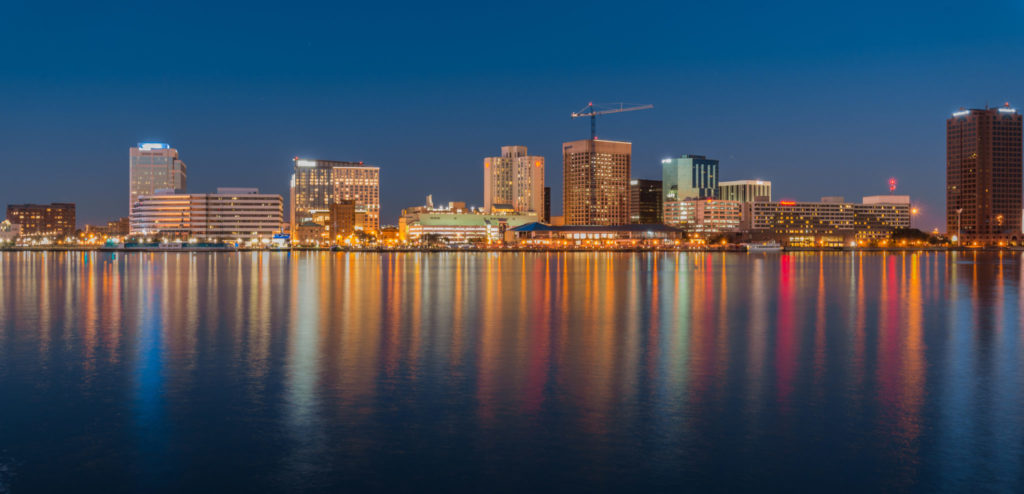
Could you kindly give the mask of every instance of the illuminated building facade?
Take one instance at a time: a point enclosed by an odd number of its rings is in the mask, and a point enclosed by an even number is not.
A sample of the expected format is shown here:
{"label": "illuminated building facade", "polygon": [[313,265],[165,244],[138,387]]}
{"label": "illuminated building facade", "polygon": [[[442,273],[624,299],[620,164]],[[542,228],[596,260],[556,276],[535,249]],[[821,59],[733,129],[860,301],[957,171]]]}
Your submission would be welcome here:
{"label": "illuminated building facade", "polygon": [[736,231],[740,228],[743,212],[743,202],[709,199],[703,200],[670,201],[665,203],[664,210],[665,224],[682,228],[689,232],[700,233],[719,233]]}
{"label": "illuminated building facade", "polygon": [[614,141],[588,139],[563,143],[563,212],[565,225],[623,225],[629,223],[629,184],[631,169],[631,143]]}
{"label": "illuminated building facade", "polygon": [[290,186],[290,223],[294,225],[312,220],[314,212],[328,212],[333,201],[353,200],[357,213],[362,213],[361,220],[355,227],[368,231],[375,231],[379,229],[380,196],[379,191],[379,167],[368,166],[360,162],[353,162],[301,159],[297,157],[293,159],[293,173]]}
{"label": "illuminated building facade", "polygon": [[333,241],[338,242],[354,233],[356,225],[356,213],[354,200],[342,200],[333,202],[330,206],[329,217],[329,233]]}
{"label": "illuminated building facade", "polygon": [[501,156],[484,158],[484,211],[490,214],[495,204],[508,205],[517,213],[534,213],[540,215],[544,210],[545,189],[544,184],[545,162],[542,156],[530,156],[526,146],[502,146]]}
{"label": "illuminated building facade", "polygon": [[684,155],[678,158],[662,159],[662,178],[663,202],[674,201],[717,198],[719,161],[699,155]]}
{"label": "illuminated building facade", "polygon": [[834,200],[818,202],[800,202],[790,201],[745,203],[741,228],[754,236],[773,238],[787,245],[802,246],[842,246],[855,241],[879,240],[888,237],[894,229],[910,227],[910,196],[871,196],[864,198],[864,202],[859,204]]}
{"label": "illuminated building facade", "polygon": [[719,182],[718,186],[719,190],[718,198],[723,200],[736,201],[747,203],[756,201],[767,202],[771,202],[772,192],[772,185],[770,181],[762,180],[738,180],[734,181],[729,181]]}
{"label": "illuminated building facade", "polygon": [[987,244],[1006,242],[1015,243],[1021,241],[1022,183],[1022,116],[1014,109],[1007,106],[999,108],[963,110],[954,113],[946,122],[946,221],[947,233],[951,236],[959,235],[960,242]]}
{"label": "illuminated building facade", "polygon": [[52,203],[50,204],[32,204],[8,205],[6,219],[12,223],[20,226],[20,236],[58,239],[68,237],[74,234],[76,227],[76,206],[72,203]]}
{"label": "illuminated building facade", "polygon": [[657,180],[634,179],[630,180],[630,224],[653,224],[662,223],[663,212],[662,201],[662,182]]}
{"label": "illuminated building facade", "polygon": [[328,244],[328,231],[326,226],[311,220],[307,220],[300,223],[292,228],[292,245],[299,246],[314,247]]}
{"label": "illuminated building facade", "polygon": [[327,212],[334,195],[334,184],[332,178],[332,170],[334,165],[349,166],[358,166],[360,163],[302,159],[295,157],[293,161],[293,173],[290,186],[290,213],[289,220],[292,225],[297,225],[312,219],[313,212]]}
{"label": "illuminated building facade", "polygon": [[431,205],[404,209],[399,222],[399,235],[402,240],[415,243],[421,241],[425,235],[429,235],[455,243],[475,241],[495,242],[504,240],[506,230],[522,225],[539,221],[539,213],[486,213],[481,210],[466,209],[465,202],[450,202],[447,207],[436,208]]}
{"label": "illuminated building facade", "polygon": [[219,188],[215,194],[177,194],[168,192],[139,196],[131,218],[131,231],[144,236],[157,236],[179,240],[195,239],[204,240],[268,240],[279,231],[283,216],[283,197],[275,194],[260,194],[257,189],[243,188]]}
{"label": "illuminated building facade", "polygon": [[380,168],[360,164],[356,166],[349,165],[332,167],[333,202],[353,201],[356,217],[355,228],[370,233],[378,233],[380,226]]}
{"label": "illuminated building facade", "polygon": [[0,243],[14,243],[20,235],[20,225],[15,224],[10,221],[5,219],[4,221],[0,222]]}
{"label": "illuminated building facade", "polygon": [[571,247],[589,248],[604,247],[663,246],[677,243],[685,237],[685,231],[664,224],[640,224],[600,226],[596,225],[576,225],[556,226],[539,223],[528,223],[510,230],[516,243],[523,246],[556,248]]}
{"label": "illuminated building facade", "polygon": [[130,195],[129,212],[134,206],[139,195],[151,195],[160,190],[172,190],[178,193],[185,193],[187,189],[187,168],[184,162],[179,159],[178,151],[165,143],[140,143],[136,146],[130,148]]}

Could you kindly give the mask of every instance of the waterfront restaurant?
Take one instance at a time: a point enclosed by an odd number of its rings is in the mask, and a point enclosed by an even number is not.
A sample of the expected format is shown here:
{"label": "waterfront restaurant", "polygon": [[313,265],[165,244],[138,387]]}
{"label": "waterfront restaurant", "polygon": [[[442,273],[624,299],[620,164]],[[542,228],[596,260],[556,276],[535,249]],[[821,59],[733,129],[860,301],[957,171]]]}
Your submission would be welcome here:
{"label": "waterfront restaurant", "polygon": [[674,245],[685,239],[685,231],[663,224],[641,224],[598,226],[569,225],[563,226],[553,226],[540,223],[529,223],[510,230],[516,243],[521,246],[549,247],[553,248],[568,247],[580,248],[621,247],[645,246],[650,247]]}

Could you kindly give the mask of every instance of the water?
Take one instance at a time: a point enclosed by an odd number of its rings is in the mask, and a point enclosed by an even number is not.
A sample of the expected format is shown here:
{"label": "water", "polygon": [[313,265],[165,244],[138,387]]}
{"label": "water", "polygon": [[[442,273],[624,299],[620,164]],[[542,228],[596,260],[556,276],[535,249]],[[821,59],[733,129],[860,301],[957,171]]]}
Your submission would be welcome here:
{"label": "water", "polygon": [[1007,492],[1024,486],[1024,384],[1021,301],[1024,272],[1019,254],[745,254],[487,253],[445,254],[247,253],[190,254],[0,253],[0,492],[365,491],[369,490],[442,491],[872,491],[883,490]]}

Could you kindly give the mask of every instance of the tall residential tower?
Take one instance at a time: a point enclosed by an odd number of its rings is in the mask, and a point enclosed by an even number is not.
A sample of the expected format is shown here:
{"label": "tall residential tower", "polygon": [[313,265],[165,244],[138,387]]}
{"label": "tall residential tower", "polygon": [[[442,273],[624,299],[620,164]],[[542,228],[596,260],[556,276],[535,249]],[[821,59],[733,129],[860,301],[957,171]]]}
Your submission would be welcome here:
{"label": "tall residential tower", "polygon": [[541,215],[544,210],[544,158],[540,156],[529,156],[525,146],[501,146],[501,156],[484,158],[484,211],[490,213],[494,205],[508,205],[517,213],[533,212]]}
{"label": "tall residential tower", "polygon": [[1022,190],[1022,116],[1007,105],[1001,108],[962,110],[955,113],[947,120],[946,221],[948,235],[959,235],[959,241],[983,244],[1002,242],[1018,242],[1021,238]]}

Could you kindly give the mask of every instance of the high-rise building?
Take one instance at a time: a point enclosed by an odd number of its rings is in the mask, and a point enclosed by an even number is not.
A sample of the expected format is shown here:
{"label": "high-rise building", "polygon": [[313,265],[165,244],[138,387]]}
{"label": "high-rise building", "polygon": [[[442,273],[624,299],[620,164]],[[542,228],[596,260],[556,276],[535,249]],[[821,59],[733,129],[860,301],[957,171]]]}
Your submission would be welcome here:
{"label": "high-rise building", "polygon": [[664,202],[685,200],[718,198],[718,191],[719,161],[699,155],[684,155],[679,158],[662,159],[663,191],[663,198]]}
{"label": "high-rise building", "polygon": [[736,201],[747,203],[757,201],[767,202],[771,200],[771,182],[763,180],[738,180],[732,181],[718,182],[719,191],[718,198],[723,200]]}
{"label": "high-rise building", "polygon": [[962,110],[955,113],[946,122],[947,165],[946,170],[946,218],[947,232],[951,235],[959,235],[960,242],[988,244],[1000,242],[1017,242],[1021,237],[1022,191],[1022,116],[1007,105],[1001,108]]}
{"label": "high-rise building", "polygon": [[262,240],[269,242],[272,236],[279,231],[283,216],[283,197],[275,194],[259,194],[258,189],[244,188],[218,188],[216,194],[179,194],[163,191],[150,195],[139,196],[131,215],[131,231],[138,234],[167,236],[182,240],[196,239],[203,241],[208,239],[223,240]]}
{"label": "high-rise building", "polygon": [[365,165],[361,162],[351,162],[303,159],[297,157],[293,159],[294,171],[291,178],[290,205],[290,224],[295,225],[312,220],[313,214],[319,212],[328,212],[333,201],[354,200],[357,213],[362,213],[363,220],[355,226],[367,231],[376,231],[379,227],[379,168]]}
{"label": "high-rise building", "polygon": [[662,182],[658,180],[632,179],[630,183],[630,224],[651,224],[662,223],[663,214],[662,199]]}
{"label": "high-rise building", "polygon": [[359,165],[359,163],[347,162],[337,162],[321,160],[301,159],[296,156],[293,160],[293,171],[290,187],[290,223],[295,226],[312,219],[312,213],[328,211],[333,195],[332,169],[334,164],[349,165]]}
{"label": "high-rise building", "polygon": [[551,188],[546,186],[544,189],[544,212],[542,221],[546,223],[550,223],[551,219]]}
{"label": "high-rise building", "polygon": [[178,151],[165,143],[140,143],[130,149],[130,198],[129,211],[133,208],[139,195],[151,195],[160,190],[172,190],[178,193],[185,193],[187,189],[187,171],[185,163],[179,159]]}
{"label": "high-rise building", "polygon": [[53,203],[49,204],[35,204],[7,205],[7,220],[14,224],[20,225],[20,235],[28,237],[45,237],[57,239],[71,236],[76,230],[76,206],[72,203]]}
{"label": "high-rise building", "polygon": [[361,164],[355,165],[337,165],[332,168],[333,196],[333,202],[354,201],[356,220],[354,227],[365,232],[378,233],[380,226],[380,168]]}
{"label": "high-rise building", "polygon": [[629,223],[629,182],[631,170],[631,142],[625,142],[589,139],[563,143],[563,212],[565,225],[623,225]]}
{"label": "high-rise building", "polygon": [[545,159],[540,156],[529,156],[526,146],[501,146],[501,156],[484,158],[484,211],[490,213],[495,205],[509,205],[513,211],[521,213],[530,212],[539,214],[543,212]]}

